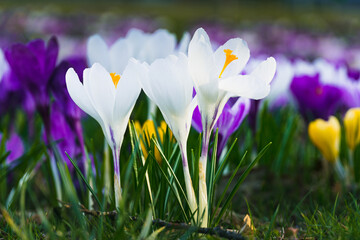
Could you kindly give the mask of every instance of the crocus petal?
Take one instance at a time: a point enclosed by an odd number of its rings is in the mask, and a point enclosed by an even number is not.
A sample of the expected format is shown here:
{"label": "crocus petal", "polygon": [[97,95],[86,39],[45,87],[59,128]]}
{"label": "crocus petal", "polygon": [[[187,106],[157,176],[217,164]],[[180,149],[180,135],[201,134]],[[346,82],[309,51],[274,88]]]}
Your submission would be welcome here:
{"label": "crocus petal", "polygon": [[[66,83],[68,91],[70,96],[73,100],[81,109],[99,122],[102,123],[102,121],[100,117],[93,106],[86,91],[84,87],[81,83],[78,76],[72,67],[67,72],[65,77],[66,79]],[[87,72],[89,71],[84,71],[84,75],[89,73]],[[85,75],[84,78],[85,80]]]}
{"label": "crocus petal", "polygon": [[90,66],[97,62],[102,64],[108,71],[111,71],[111,66],[109,56],[109,52],[108,47],[104,40],[98,35],[94,35],[89,38],[89,39],[87,43],[87,52],[88,62]]}
{"label": "crocus petal", "polygon": [[45,67],[44,71],[45,77],[47,80],[51,75],[56,65],[59,48],[58,42],[56,37],[51,37],[47,44],[46,53]]}
{"label": "crocus petal", "polygon": [[109,53],[111,68],[107,71],[113,72],[117,74],[122,74],[132,54],[129,42],[124,39],[119,39],[112,45],[109,51]]}
{"label": "crocus petal", "polygon": [[[149,76],[152,82],[153,87],[152,88],[157,99],[153,101],[160,107],[166,108],[165,112],[175,113],[182,109],[185,109],[187,104],[191,101],[192,97],[192,82],[187,72],[181,70],[186,69],[187,65],[186,57],[182,54],[181,57],[172,59],[172,57],[165,59],[158,59],[151,65],[150,69]],[[171,77],[172,81],[168,81]]]}
{"label": "crocus petal", "polygon": [[139,83],[137,72],[141,67],[136,63],[135,59],[131,59],[125,69],[124,73],[121,77],[118,83],[116,90],[116,97],[113,111],[114,113],[113,117],[113,121],[116,121],[116,119],[122,119],[132,110],[139,95],[141,90],[141,87]]}
{"label": "crocus petal", "polygon": [[[11,68],[15,73],[17,77],[22,83],[31,81],[35,81],[30,76],[38,76],[36,77],[42,76],[41,66],[40,65],[37,58],[25,45],[21,44],[14,44],[10,49],[5,52],[5,55],[9,64]],[[36,81],[43,80],[37,78]]]}
{"label": "crocus petal", "polygon": [[360,142],[360,108],[352,108],[347,111],[345,115],[344,120],[346,138],[346,142],[349,148],[349,149],[354,150],[354,149]]}
{"label": "crocus petal", "polygon": [[192,125],[197,132],[202,132],[203,129],[202,122],[201,114],[199,108],[200,107],[196,107],[193,113],[192,121]]}
{"label": "crocus petal", "polygon": [[4,75],[9,71],[9,67],[4,55],[3,51],[2,50],[1,48],[0,50],[0,83],[2,80]]}
{"label": "crocus petal", "polygon": [[230,93],[234,96],[240,96],[253,99],[260,99],[265,97],[269,94],[270,90],[270,82],[275,75],[276,65],[275,59],[271,57],[266,60],[259,65],[250,75],[242,75],[230,77],[221,81],[219,85],[219,88]]}
{"label": "crocus petal", "polygon": [[193,79],[196,91],[201,93],[203,97],[209,100],[215,101],[218,97],[218,93],[217,89],[218,83],[218,79],[214,73],[216,71],[215,66],[215,61],[214,56],[209,39],[206,33],[203,29],[198,29],[195,33],[193,38],[190,43],[188,52],[189,60],[188,62],[189,66],[189,71]]}
{"label": "crocus petal", "polygon": [[27,44],[27,48],[31,51],[33,55],[37,57],[39,62],[40,62],[45,59],[46,51],[45,43],[44,41],[40,39],[36,39],[36,40],[31,41]]}
{"label": "crocus petal", "polygon": [[[16,133],[12,133],[9,139],[8,138],[5,144],[6,151],[9,151],[10,153],[8,157],[6,159],[6,164],[10,164],[10,163],[23,155],[24,151],[24,147],[23,143],[21,139]],[[0,144],[2,141],[2,135],[0,132]]]}
{"label": "crocus petal", "polygon": [[138,58],[149,63],[151,63],[157,59],[158,58],[163,58],[173,53],[174,50],[176,45],[176,39],[174,35],[169,33],[168,31],[163,29],[159,29],[152,34],[148,36],[148,40],[143,44],[143,48]]}
{"label": "crocus petal", "polygon": [[151,100],[157,104],[164,118],[178,141],[183,144],[187,139],[190,128],[192,113],[196,105],[196,99],[193,100],[192,95],[193,89],[192,80],[187,70],[188,65],[186,56],[184,54],[180,54],[177,58],[174,54],[164,59],[158,59],[148,67],[148,77],[139,78],[140,81],[145,92]]}
{"label": "crocus petal", "polygon": [[139,59],[139,52],[138,54],[139,49],[142,49],[142,47],[145,41],[146,37],[143,31],[139,29],[131,28],[128,32],[125,39],[129,42],[130,42],[132,46],[131,50],[134,58]]}
{"label": "crocus petal", "polygon": [[335,163],[338,157],[339,153],[339,149],[341,137],[341,129],[340,124],[336,117],[331,116],[327,122],[321,119],[317,119],[309,124],[308,131],[309,136],[314,145],[318,147],[322,154],[323,154],[324,158],[333,163]]}
{"label": "crocus petal", "polygon": [[187,53],[189,44],[191,37],[189,33],[187,32],[185,32],[182,37],[179,44],[178,48],[178,52]]}
{"label": "crocus petal", "polygon": [[245,41],[239,38],[235,38],[229,40],[223,45],[218,48],[215,53],[216,65],[217,70],[216,71],[219,76],[225,64],[226,56],[224,50],[227,49],[231,50],[233,55],[234,55],[238,58],[234,60],[225,68],[225,69],[221,76],[221,78],[227,78],[227,77],[239,74],[241,72],[248,61],[250,57],[250,51]]}
{"label": "crocus petal", "polygon": [[319,74],[315,74],[317,75],[311,76],[307,75],[294,77],[290,86],[291,91],[294,96],[298,106],[305,119],[309,120],[316,118],[327,118],[334,113],[343,99],[342,96],[343,92],[338,87],[331,85],[325,85],[320,82]]}
{"label": "crocus petal", "polygon": [[110,74],[106,71],[104,67],[97,63],[95,63],[90,69],[89,78],[84,78],[84,86],[89,95],[91,102],[95,109],[102,118],[104,122],[111,123],[113,116],[113,110],[115,99],[115,86],[111,78]]}

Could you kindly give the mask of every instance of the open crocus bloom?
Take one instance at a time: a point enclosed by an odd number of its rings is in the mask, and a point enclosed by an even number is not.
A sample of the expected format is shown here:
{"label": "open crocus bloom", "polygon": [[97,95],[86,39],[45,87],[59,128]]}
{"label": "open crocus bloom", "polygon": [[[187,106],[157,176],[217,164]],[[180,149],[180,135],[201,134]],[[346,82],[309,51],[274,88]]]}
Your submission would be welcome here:
{"label": "open crocus bloom", "polygon": [[85,69],[83,75],[83,85],[80,81],[78,76],[72,67],[66,72],[66,83],[70,96],[79,107],[99,122],[101,126],[107,141],[111,148],[113,153],[115,177],[114,182],[116,202],[117,207],[120,199],[120,180],[119,157],[121,145],[130,115],[138,97],[141,89],[134,71],[136,71],[134,63],[130,61],[122,76],[106,71],[102,65],[96,63],[90,68]]}
{"label": "open crocus bloom", "polygon": [[[87,46],[87,53],[88,61],[90,65],[97,62],[101,64],[110,72],[122,73],[128,61],[132,57],[140,61],[150,64],[159,58],[164,58],[172,54],[177,54],[180,52],[186,52],[189,40],[189,34],[185,34],[177,48],[175,35],[168,32],[167,30],[159,29],[153,33],[145,33],[138,29],[130,29],[125,38],[120,38],[109,47],[102,38],[98,35],[91,36],[88,41]],[[149,118],[156,113],[156,107],[151,101],[149,107]]]}
{"label": "open crocus bloom", "polygon": [[55,67],[59,49],[58,43],[56,38],[52,37],[46,45],[44,41],[40,39],[34,40],[25,45],[20,43],[14,44],[4,52],[12,72],[15,74],[19,81],[32,95],[41,114],[45,121],[47,121],[48,116],[44,116],[47,110],[42,109],[45,107],[47,108],[50,100],[48,90],[50,77]]}
{"label": "open crocus bloom", "polygon": [[125,38],[120,38],[109,47],[104,40],[98,35],[94,35],[89,38],[87,45],[87,55],[89,64],[91,65],[96,62],[100,63],[110,72],[122,72],[127,64],[128,60],[132,57],[136,59],[150,64],[158,58],[164,58],[171,54],[175,54],[177,52],[182,52],[186,51],[189,39],[188,34],[185,34],[179,45],[179,48],[176,48],[176,39],[175,35],[170,33],[166,30],[160,29],[152,33],[145,33],[138,29],[130,29]]}
{"label": "open crocus bloom", "polygon": [[347,144],[350,150],[353,151],[356,146],[360,143],[360,108],[352,108],[347,111],[345,115],[344,120],[346,139]]}
{"label": "open crocus bloom", "polygon": [[325,84],[321,83],[319,77],[321,75],[317,74],[313,76],[309,75],[297,76],[294,77],[290,86],[291,91],[298,105],[300,111],[306,119],[323,118],[327,118],[334,113],[339,106],[342,100],[342,93],[341,89],[333,85]]}
{"label": "open crocus bloom", "polygon": [[341,138],[341,129],[340,124],[336,117],[330,116],[329,120],[325,121],[322,119],[317,119],[309,124],[308,131],[309,136],[311,140],[314,144],[321,152],[325,159],[332,163],[334,163],[338,160],[340,140]]}
{"label": "open crocus bloom", "polygon": [[199,108],[206,126],[209,124],[213,127],[225,104],[230,97],[240,96],[252,99],[260,99],[266,97],[270,91],[270,83],[275,74],[276,66],[275,59],[271,57],[261,63],[248,75],[242,75],[240,74],[249,59],[250,55],[246,42],[239,38],[231,39],[221,46],[214,52],[212,49],[210,40],[204,29],[199,28],[195,33],[189,45],[188,55],[189,57],[189,70],[193,79],[199,103]]}

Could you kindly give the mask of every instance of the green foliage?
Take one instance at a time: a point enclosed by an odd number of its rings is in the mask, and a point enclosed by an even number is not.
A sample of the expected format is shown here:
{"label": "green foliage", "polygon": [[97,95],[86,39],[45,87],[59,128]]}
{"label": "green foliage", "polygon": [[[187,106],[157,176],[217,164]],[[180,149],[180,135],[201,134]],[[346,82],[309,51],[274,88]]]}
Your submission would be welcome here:
{"label": "green foliage", "polygon": [[[22,113],[17,113],[18,121],[16,127],[24,140],[26,150],[24,155],[9,164],[5,163],[10,153],[4,147],[9,134],[4,130],[0,148],[0,205],[2,213],[0,220],[0,238],[43,239],[195,239],[205,236],[197,231],[196,220],[190,211],[189,204],[186,194],[180,154],[178,144],[173,140],[169,128],[160,142],[160,133],[156,131],[156,138],[146,139],[137,133],[134,125],[131,121],[123,143],[120,157],[122,192],[123,198],[119,209],[115,212],[111,152],[97,123],[91,119],[85,119],[83,123],[86,146],[86,157],[89,167],[85,173],[80,156],[68,157],[72,165],[66,165],[58,148],[59,141],[52,141],[46,146],[42,140],[41,123],[36,115],[34,129],[40,130],[33,137],[26,134],[26,122]],[[216,159],[218,132],[214,133],[211,143],[212,155],[209,161],[207,172],[209,218],[210,228],[219,227],[233,229],[250,238],[266,239],[288,237],[327,239],[354,239],[359,234],[359,222],[360,213],[357,199],[359,194],[357,185],[341,185],[331,170],[327,171],[316,148],[308,141],[306,124],[294,109],[287,108],[270,111],[266,104],[259,110],[255,132],[246,120],[231,137],[221,159]],[[188,144],[188,154],[190,173],[196,196],[198,195],[199,167],[199,160],[201,148],[201,136],[191,129]],[[157,219],[168,222],[193,224],[188,229],[164,227],[153,223]],[[145,105],[139,104],[133,115],[144,121],[145,117],[141,110]],[[252,230],[242,221],[247,213],[256,230]],[[355,180],[359,182],[359,162],[355,161]],[[0,123],[1,128],[6,130],[9,122],[5,117]],[[140,141],[144,141],[145,148],[149,154],[145,160]],[[341,154],[341,160],[347,163],[350,153]],[[163,161],[158,162],[154,154],[157,148]],[[354,159],[358,159],[360,151],[358,146],[354,153]],[[155,116],[155,129],[162,118]],[[206,235],[210,240],[218,237]],[[55,191],[60,185],[60,195]]]}

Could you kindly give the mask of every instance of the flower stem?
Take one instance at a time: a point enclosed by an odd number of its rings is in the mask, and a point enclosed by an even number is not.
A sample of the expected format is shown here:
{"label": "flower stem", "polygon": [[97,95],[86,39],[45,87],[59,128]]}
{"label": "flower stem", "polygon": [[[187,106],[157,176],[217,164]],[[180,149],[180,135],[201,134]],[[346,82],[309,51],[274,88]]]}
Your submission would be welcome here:
{"label": "flower stem", "polygon": [[121,197],[121,187],[120,172],[119,157],[119,153],[120,151],[113,150],[114,171],[114,182],[115,200],[115,205],[117,209],[120,207]]}
{"label": "flower stem", "polygon": [[335,163],[335,169],[338,175],[342,181],[345,181],[345,178],[346,176],[344,168],[341,163],[339,159],[337,159]]}
{"label": "flower stem", "polygon": [[198,207],[197,206],[196,198],[195,195],[191,178],[189,171],[189,168],[187,159],[187,155],[186,144],[183,144],[181,143],[179,144],[182,157],[182,161],[184,177],[185,180],[186,190],[187,195],[190,206],[190,211],[191,209],[192,214],[194,214],[194,219],[197,219],[197,215],[196,211]]}
{"label": "flower stem", "polygon": [[208,154],[208,150],[210,134],[210,130],[209,130],[205,128],[203,136],[202,150],[201,155],[199,162],[199,216],[201,216],[201,227],[207,227],[208,223],[208,198],[207,194],[206,175],[207,162]]}
{"label": "flower stem", "polygon": [[349,148],[349,174],[350,182],[355,182],[355,176],[354,161],[354,150],[350,150]]}
{"label": "flower stem", "polygon": [[111,176],[110,161],[110,157],[109,148],[106,139],[104,141],[104,178],[103,177],[104,185],[104,194],[106,199],[109,199],[111,187]]}

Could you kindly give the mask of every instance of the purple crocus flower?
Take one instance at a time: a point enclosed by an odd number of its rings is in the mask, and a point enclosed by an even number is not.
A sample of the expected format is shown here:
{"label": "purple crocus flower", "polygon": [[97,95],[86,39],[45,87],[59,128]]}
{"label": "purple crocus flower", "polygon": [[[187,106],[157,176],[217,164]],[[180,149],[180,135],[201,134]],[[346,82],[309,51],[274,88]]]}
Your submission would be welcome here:
{"label": "purple crocus flower", "polygon": [[[219,118],[215,125],[214,130],[218,129],[218,146],[217,158],[218,160],[223,150],[224,149],[229,138],[239,127],[244,119],[248,114],[250,110],[250,99],[244,98],[230,98],[228,102],[226,103],[222,113]],[[201,115],[198,107],[197,106],[193,114],[192,126],[199,132],[203,131],[202,130]]]}
{"label": "purple crocus flower", "polygon": [[303,115],[306,120],[311,120],[315,118],[327,119],[331,114],[332,116],[340,105],[342,100],[342,89],[338,87],[329,84],[325,84],[321,83],[319,77],[319,73],[314,75],[309,75],[295,76],[290,86],[291,91],[294,96],[297,103],[300,111]]}
{"label": "purple crocus flower", "polygon": [[[72,165],[65,153],[65,151],[73,158],[75,158],[79,152],[79,148],[77,146],[76,141],[76,137],[73,132],[60,109],[59,103],[56,102],[52,104],[51,109],[50,122],[51,126],[50,128],[51,140],[59,142],[57,143],[60,154],[70,170],[73,170]],[[44,136],[45,141],[48,142],[46,134]]]}
{"label": "purple crocus flower", "polygon": [[[9,164],[18,158],[23,155],[24,151],[24,147],[23,143],[21,139],[16,133],[12,133],[10,136],[9,140],[8,138],[5,144],[5,150],[9,152],[11,152],[10,153],[6,160],[6,164]],[[2,135],[0,132],[0,143],[2,140]]]}
{"label": "purple crocus flower", "polygon": [[43,119],[46,128],[49,127],[49,103],[50,99],[48,90],[50,77],[55,67],[59,49],[57,40],[53,36],[48,42],[46,47],[44,40],[39,39],[31,41],[27,45],[18,43],[13,45],[5,51],[5,55],[11,69],[21,84],[21,86],[28,90],[31,94],[35,102],[38,111]]}

